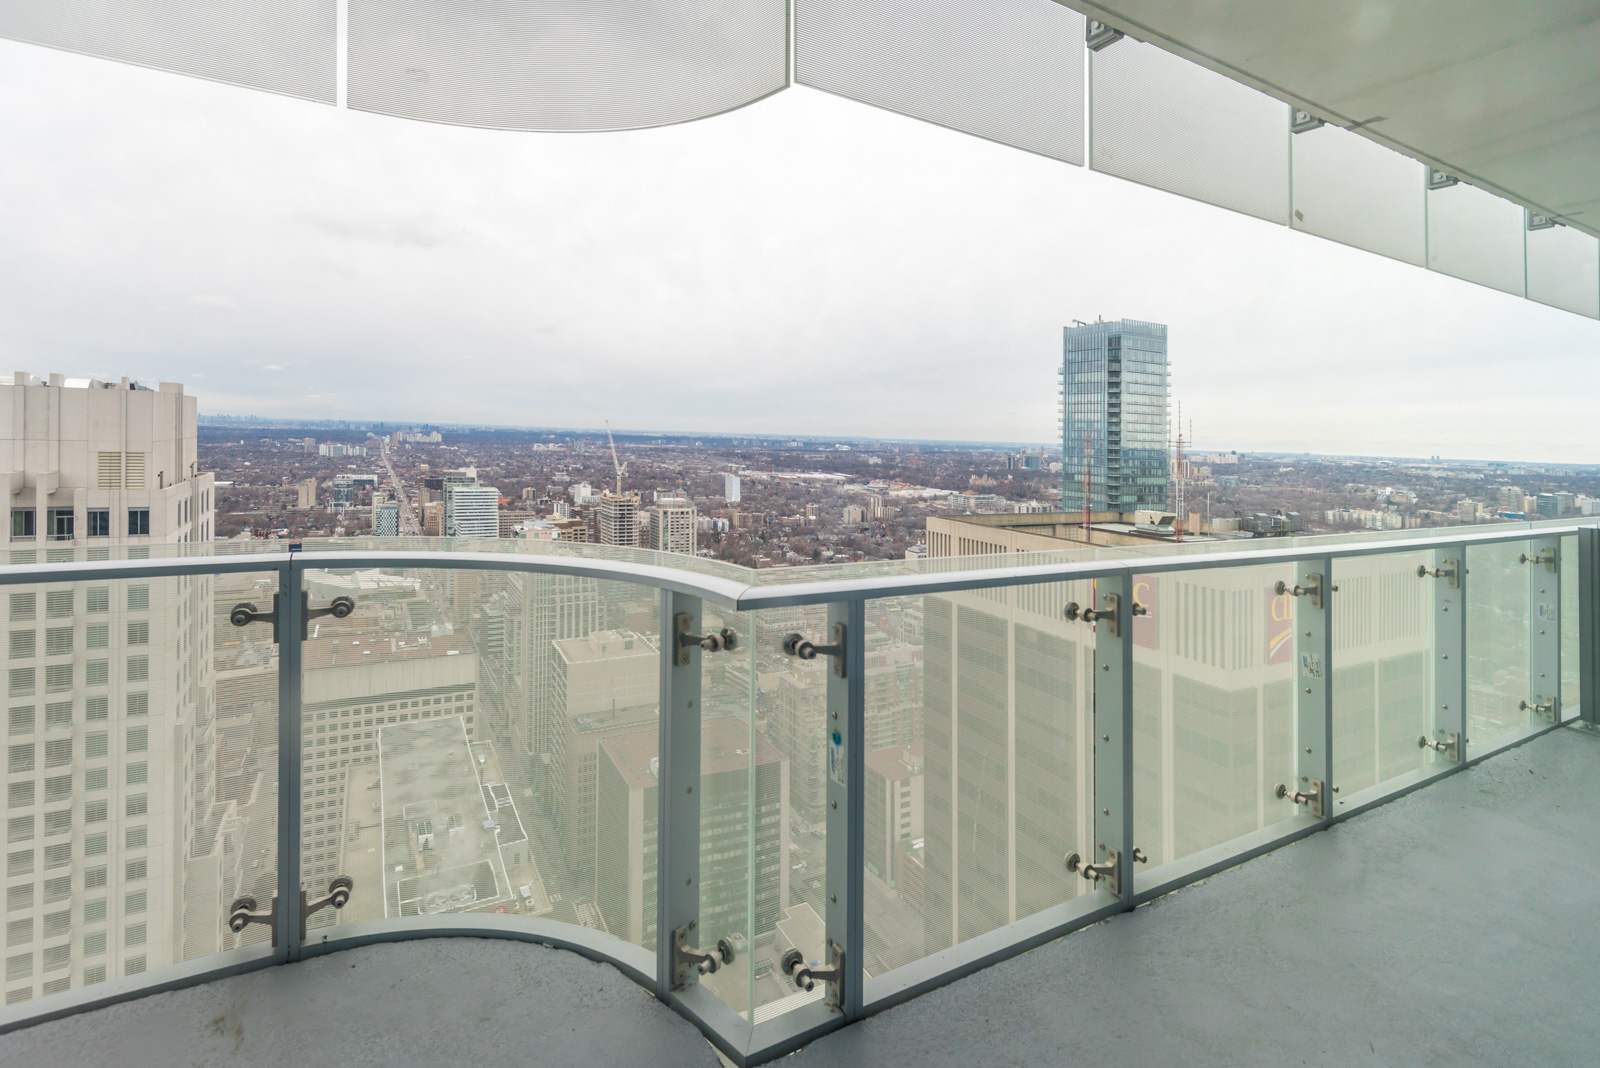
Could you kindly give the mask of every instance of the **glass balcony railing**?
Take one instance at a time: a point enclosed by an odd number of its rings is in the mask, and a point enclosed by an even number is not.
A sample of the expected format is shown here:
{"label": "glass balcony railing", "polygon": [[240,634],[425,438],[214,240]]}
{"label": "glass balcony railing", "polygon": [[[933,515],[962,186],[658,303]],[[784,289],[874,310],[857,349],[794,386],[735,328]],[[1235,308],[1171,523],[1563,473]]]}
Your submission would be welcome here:
{"label": "glass balcony railing", "polygon": [[696,1022],[737,1063],[760,1063],[850,1021],[1304,835],[1592,711],[1582,708],[1600,527],[1589,521],[1371,535],[900,561],[756,572],[690,557],[590,546],[386,540],[344,542],[15,551],[0,573],[6,616],[4,1029],[187,983],[375,941],[467,933],[557,944],[613,964]]}

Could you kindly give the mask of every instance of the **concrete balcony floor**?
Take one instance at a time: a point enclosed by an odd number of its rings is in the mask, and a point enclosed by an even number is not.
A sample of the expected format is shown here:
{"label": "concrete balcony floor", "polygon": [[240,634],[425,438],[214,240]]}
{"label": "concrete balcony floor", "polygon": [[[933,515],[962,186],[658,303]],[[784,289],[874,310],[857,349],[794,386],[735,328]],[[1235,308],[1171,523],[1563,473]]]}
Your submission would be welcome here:
{"label": "concrete balcony floor", "polygon": [[[1600,1063],[1592,996],[1600,970],[1600,926],[1591,917],[1600,891],[1600,735],[1557,731],[1372,812],[820,1039],[785,1062],[794,1065],[946,1066],[1117,1063],[1128,1065],[1543,1065]],[[367,947],[120,1005],[0,1036],[0,1062],[44,1068],[91,1065],[170,1066],[541,1064],[545,1065],[715,1065],[718,1059],[694,1028],[611,968],[568,953],[517,942],[450,939]]]}

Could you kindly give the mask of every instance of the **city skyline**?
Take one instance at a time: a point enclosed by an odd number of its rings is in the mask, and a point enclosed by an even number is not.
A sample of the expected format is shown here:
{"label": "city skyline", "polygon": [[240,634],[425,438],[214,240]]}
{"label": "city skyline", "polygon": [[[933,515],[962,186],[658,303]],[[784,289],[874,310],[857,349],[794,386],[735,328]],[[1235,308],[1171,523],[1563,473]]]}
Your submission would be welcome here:
{"label": "city skyline", "polygon": [[[14,44],[0,44],[0,134],[33,164],[0,177],[0,194],[34,209],[0,220],[0,351],[19,367],[50,362],[79,374],[113,369],[185,382],[214,409],[348,416],[376,409],[404,419],[645,425],[965,440],[1053,440],[1054,331],[1072,318],[1129,316],[1170,323],[1185,360],[1172,382],[1204,445],[1242,450],[1428,456],[1581,460],[1589,362],[1600,342],[1596,323],[1263,223],[797,88],[753,110],[683,127],[590,139],[518,135],[400,123]],[[1546,374],[1508,377],[1496,370],[1502,353],[1534,350]],[[1552,376],[1580,384],[1551,399],[1538,390]],[[1095,204],[1095,212],[1066,210],[1070,198]],[[115,188],[88,177],[115,171]]]}

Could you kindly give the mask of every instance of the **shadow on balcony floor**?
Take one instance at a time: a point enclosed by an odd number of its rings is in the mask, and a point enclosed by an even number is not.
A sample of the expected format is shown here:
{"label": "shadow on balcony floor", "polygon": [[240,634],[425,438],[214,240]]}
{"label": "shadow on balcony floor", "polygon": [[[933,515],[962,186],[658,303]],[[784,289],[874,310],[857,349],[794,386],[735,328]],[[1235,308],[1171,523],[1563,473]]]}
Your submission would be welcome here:
{"label": "shadow on balcony floor", "polygon": [[[1044,1065],[1113,1061],[1128,1065],[1566,1065],[1598,1062],[1591,996],[1600,959],[1600,927],[1588,916],[1600,892],[1600,737],[1565,730],[1545,737],[1363,816],[819,1040],[782,1064],[899,1066]],[[715,1065],[718,1059],[693,1028],[614,970],[568,953],[517,942],[447,939],[369,947],[141,1000],[0,1037],[0,1062],[44,1068],[89,1065],[405,1065],[506,1064],[640,1066]]]}

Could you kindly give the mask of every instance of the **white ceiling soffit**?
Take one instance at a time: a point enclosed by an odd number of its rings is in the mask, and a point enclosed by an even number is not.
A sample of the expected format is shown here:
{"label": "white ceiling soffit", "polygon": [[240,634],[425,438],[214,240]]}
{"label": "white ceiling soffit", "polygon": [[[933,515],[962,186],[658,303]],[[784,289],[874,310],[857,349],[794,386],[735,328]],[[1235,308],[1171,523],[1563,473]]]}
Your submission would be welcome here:
{"label": "white ceiling soffit", "polygon": [[1195,0],[1186,4],[1161,0],[1057,0],[1113,27],[1268,93],[1331,123],[1358,129],[1361,134],[1472,183],[1600,237],[1600,0],[1344,0]]}

